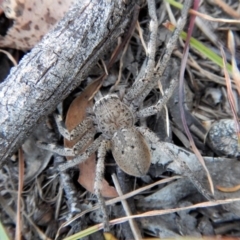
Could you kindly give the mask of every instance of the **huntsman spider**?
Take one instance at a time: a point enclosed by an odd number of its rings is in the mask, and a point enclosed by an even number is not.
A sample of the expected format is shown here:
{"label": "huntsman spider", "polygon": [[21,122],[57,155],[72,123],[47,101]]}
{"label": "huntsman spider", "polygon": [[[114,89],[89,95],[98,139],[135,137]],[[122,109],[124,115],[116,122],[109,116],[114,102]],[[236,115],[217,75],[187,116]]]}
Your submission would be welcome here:
{"label": "huntsman spider", "polygon": [[[128,174],[133,176],[140,177],[144,175],[148,172],[151,162],[151,156],[150,147],[145,139],[157,138],[151,131],[145,128],[137,127],[135,125],[138,120],[158,113],[166,103],[172,94],[178,80],[174,79],[170,82],[169,88],[165,90],[163,98],[158,101],[155,105],[139,110],[139,107],[149,93],[157,84],[155,79],[160,79],[166,67],[179,35],[185,24],[191,1],[186,0],[182,11],[182,15],[178,22],[176,29],[165,50],[164,54],[161,58],[161,63],[156,67],[155,61],[156,43],[158,24],[156,12],[155,0],[148,0],[148,6],[150,19],[149,27],[150,31],[150,35],[147,48],[147,57],[141,70],[131,89],[126,94],[122,100],[115,94],[107,95],[96,101],[93,108],[94,118],[90,116],[70,132],[64,127],[64,123],[59,115],[54,115],[59,131],[63,137],[69,140],[73,140],[82,135],[81,140],[75,144],[73,148],[65,148],[59,147],[53,144],[39,143],[40,147],[64,156],[74,156],[74,159],[59,166],[59,171],[63,171],[75,165],[84,161],[93,153],[97,151],[98,160],[96,170],[96,176],[94,188],[103,213],[105,231],[109,231],[109,223],[104,202],[101,196],[100,190],[104,172],[104,160],[107,150],[111,151],[116,162],[121,169]],[[87,149],[84,153],[79,154],[79,150],[97,133],[102,133]]]}

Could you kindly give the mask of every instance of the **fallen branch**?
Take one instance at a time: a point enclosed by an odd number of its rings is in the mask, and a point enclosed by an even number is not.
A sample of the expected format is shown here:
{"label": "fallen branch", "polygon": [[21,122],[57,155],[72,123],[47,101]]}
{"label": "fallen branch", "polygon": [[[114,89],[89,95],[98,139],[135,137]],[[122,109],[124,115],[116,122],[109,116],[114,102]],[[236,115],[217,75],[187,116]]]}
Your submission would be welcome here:
{"label": "fallen branch", "polygon": [[31,52],[24,56],[18,66],[12,69],[10,75],[0,86],[0,164],[16,150],[33,128],[43,117],[52,112],[61,101],[68,96],[71,91],[75,89],[88,74],[91,68],[99,59],[104,52],[115,43],[118,37],[123,33],[131,19],[132,10],[136,1],[130,1],[126,4],[127,1],[113,0],[87,0],[83,1],[76,1],[76,4],[55,27],[50,33],[46,35],[40,43],[33,48]]}

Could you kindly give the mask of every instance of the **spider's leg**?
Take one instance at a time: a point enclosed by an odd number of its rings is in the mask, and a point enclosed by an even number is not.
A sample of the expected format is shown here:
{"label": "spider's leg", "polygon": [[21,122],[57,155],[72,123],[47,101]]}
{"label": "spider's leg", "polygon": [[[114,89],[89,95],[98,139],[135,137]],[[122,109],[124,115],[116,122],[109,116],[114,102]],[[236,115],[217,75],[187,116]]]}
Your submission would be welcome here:
{"label": "spider's leg", "polygon": [[104,176],[104,161],[108,147],[109,140],[105,140],[103,141],[102,141],[100,146],[98,150],[98,159],[96,169],[96,174],[94,186],[94,190],[98,200],[103,216],[104,230],[105,232],[109,232],[110,231],[109,224],[109,220],[108,216],[105,202],[101,194],[101,186]]}
{"label": "spider's leg", "polygon": [[86,131],[92,127],[92,120],[89,118],[84,119],[84,120],[71,131],[69,132],[66,128],[61,116],[58,114],[54,114],[54,117],[59,131],[61,135],[65,138],[69,140],[73,140],[80,136],[82,136]]}
{"label": "spider's leg", "polygon": [[[182,12],[181,13],[181,17],[179,20],[171,38],[167,44],[163,54],[159,61],[162,64],[158,64],[155,70],[156,74],[156,79],[157,79],[161,78],[167,66],[171,56],[173,50],[175,46],[179,36],[186,22],[188,14],[192,1],[188,0],[186,0],[183,6]],[[133,100],[131,104],[131,109],[136,109],[141,103],[149,93],[155,85],[156,84],[154,80],[150,79],[152,82],[147,79],[142,78],[135,82],[133,86],[133,90],[129,92],[127,98]]]}
{"label": "spider's leg", "polygon": [[99,136],[84,152],[77,156],[73,159],[68,161],[65,163],[58,166],[59,171],[64,171],[68,169],[69,168],[73,167],[78,164],[83,162],[89,158],[98,148],[103,140],[103,137],[101,136]]}
{"label": "spider's leg", "polygon": [[[66,218],[67,220],[71,218],[77,213],[81,212],[81,207],[79,201],[77,197],[77,190],[74,185],[72,179],[71,177],[70,179],[70,174],[66,171],[62,172],[60,172],[61,186],[61,188],[63,188],[66,195],[67,200],[67,204],[69,208],[69,213],[67,217]],[[56,154],[55,156],[54,154],[54,161],[56,165],[58,165],[63,163],[66,161],[65,158]]]}
{"label": "spider's leg", "polygon": [[73,150],[75,154],[76,155],[92,140],[94,139],[94,134],[95,136],[96,131],[93,127],[92,129],[89,129],[81,138],[73,147]]}
{"label": "spider's leg", "polygon": [[163,96],[155,105],[148,107],[145,108],[141,110],[137,113],[137,117],[139,118],[146,117],[153,115],[159,112],[160,112],[172,95],[175,89],[178,84],[177,78],[176,80],[175,78],[170,81],[170,85],[165,91]]}
{"label": "spider's leg", "polygon": [[138,127],[137,129],[152,143],[153,143],[158,147],[168,156],[177,164],[179,171],[180,169],[181,174],[189,178],[189,179],[203,196],[210,201],[212,201],[213,197],[211,193],[205,188],[202,185],[199,181],[195,176],[195,173],[190,169],[186,163],[178,154],[179,149],[175,152],[174,149],[170,149],[167,144],[168,143],[162,142],[161,142],[154,132],[152,132],[149,128],[145,127]]}
{"label": "spider's leg", "polygon": [[71,157],[75,157],[83,148],[85,146],[89,143],[89,141],[93,139],[96,132],[95,129],[90,129],[92,130],[88,130],[88,131],[75,145],[71,148],[64,147],[56,145],[56,144],[39,141],[37,143],[38,146],[43,149],[48,150],[51,152],[57,153],[58,155],[67,157],[67,156]]}
{"label": "spider's leg", "polygon": [[176,45],[176,43],[180,35],[180,34],[184,27],[186,23],[188,15],[188,12],[192,4],[192,0],[185,0],[184,3],[183,7],[181,11],[181,17],[178,21],[175,29],[171,37],[164,50],[164,54],[162,56],[159,60],[159,64],[157,64],[157,68],[156,70],[158,74],[159,78],[160,77],[162,76],[165,69],[168,64],[169,61],[172,53]]}
{"label": "spider's leg", "polygon": [[[157,84],[157,83],[161,78],[161,82],[168,82],[169,76],[173,76],[176,75],[177,69],[178,69],[175,63],[176,62],[171,62],[166,68],[162,76],[160,77],[157,71],[158,70],[156,70],[152,79],[146,86],[146,87],[141,93],[132,103],[130,107],[132,107],[133,112],[135,113],[137,112],[137,108],[141,105],[148,95],[152,89],[156,88]],[[176,69],[174,72],[173,69]]]}
{"label": "spider's leg", "polygon": [[81,136],[88,130],[93,128],[93,122],[91,118],[85,118],[82,122],[75,127],[70,133],[70,136],[71,140],[75,139]]}
{"label": "spider's leg", "polygon": [[40,141],[37,141],[37,143],[38,147],[39,147],[46,150],[56,153],[62,156],[75,156],[74,150],[72,148],[68,148],[56,145],[57,144],[48,143]]}
{"label": "spider's leg", "polygon": [[133,101],[145,88],[148,83],[151,79],[153,75],[155,64],[156,43],[157,37],[158,26],[158,22],[156,12],[156,5],[155,0],[148,0],[148,7],[149,15],[151,19],[149,24],[150,34],[150,35],[147,48],[147,54],[146,65],[143,71],[139,73],[143,76],[138,76],[132,87],[132,89],[125,95],[124,100],[125,103],[129,103]]}
{"label": "spider's leg", "polygon": [[37,144],[40,148],[56,153],[62,156],[75,156],[80,152],[83,147],[87,145],[88,142],[94,138],[95,132],[96,132],[94,128],[93,128],[89,130],[88,131],[72,148],[70,148],[59,146],[55,144],[38,141]]}

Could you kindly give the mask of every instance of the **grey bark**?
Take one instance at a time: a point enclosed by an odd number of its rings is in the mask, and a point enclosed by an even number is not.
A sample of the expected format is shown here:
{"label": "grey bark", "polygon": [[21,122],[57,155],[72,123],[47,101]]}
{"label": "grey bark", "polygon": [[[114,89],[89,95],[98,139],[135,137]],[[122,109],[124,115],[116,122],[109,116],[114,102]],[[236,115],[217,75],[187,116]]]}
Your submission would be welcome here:
{"label": "grey bark", "polygon": [[91,67],[98,61],[101,56],[124,31],[131,20],[132,11],[135,1],[107,0],[88,0],[78,2],[55,27],[50,33],[46,35],[40,43],[33,48],[31,52],[24,56],[18,66],[12,69],[10,74],[6,80],[0,85],[0,164],[16,150],[37,123],[45,116],[53,111],[57,104],[63,100],[75,88],[76,88],[87,75]]}

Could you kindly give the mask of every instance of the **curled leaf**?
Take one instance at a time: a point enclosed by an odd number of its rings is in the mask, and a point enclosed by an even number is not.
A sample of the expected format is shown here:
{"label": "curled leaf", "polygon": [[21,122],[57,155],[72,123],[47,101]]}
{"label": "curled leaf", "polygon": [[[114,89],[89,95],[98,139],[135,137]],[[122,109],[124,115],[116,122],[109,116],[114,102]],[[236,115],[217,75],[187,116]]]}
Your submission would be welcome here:
{"label": "curled leaf", "polygon": [[228,193],[232,193],[237,191],[240,190],[240,185],[237,185],[232,187],[228,187],[216,186],[216,187],[219,191]]}

